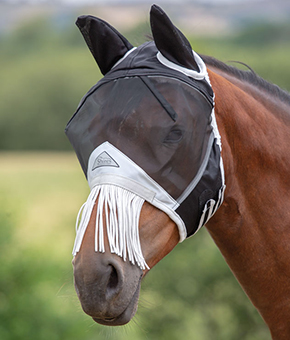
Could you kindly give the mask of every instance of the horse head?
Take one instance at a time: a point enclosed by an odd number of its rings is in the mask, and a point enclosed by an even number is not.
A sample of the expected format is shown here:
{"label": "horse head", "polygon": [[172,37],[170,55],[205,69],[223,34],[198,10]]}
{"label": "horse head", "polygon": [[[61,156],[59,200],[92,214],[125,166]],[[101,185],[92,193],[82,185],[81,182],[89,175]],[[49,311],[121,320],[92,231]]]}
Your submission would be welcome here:
{"label": "horse head", "polygon": [[91,189],[88,199],[79,215],[77,235],[73,252],[73,260],[75,287],[84,311],[99,323],[107,325],[119,325],[127,323],[136,313],[141,281],[145,274],[180,242],[192,235],[210,218],[221,204],[223,199],[224,182],[219,137],[214,114],[214,97],[205,65],[200,57],[193,51],[188,41],[160,8],[154,5],[151,9],[150,17],[153,40],[135,48],[118,31],[102,20],[91,16],[78,17],[77,24],[104,77],[86,94],[66,128],[66,132],[76,152]]}

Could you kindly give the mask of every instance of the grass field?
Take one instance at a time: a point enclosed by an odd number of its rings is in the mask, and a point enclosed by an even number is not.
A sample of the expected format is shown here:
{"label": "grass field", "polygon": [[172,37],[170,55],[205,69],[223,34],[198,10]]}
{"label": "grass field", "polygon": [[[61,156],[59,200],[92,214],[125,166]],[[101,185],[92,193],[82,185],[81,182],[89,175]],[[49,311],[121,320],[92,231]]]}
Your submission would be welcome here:
{"label": "grass field", "polygon": [[83,313],[74,291],[71,262],[71,252],[75,234],[74,226],[76,213],[88,194],[87,184],[74,154],[70,153],[0,153],[0,250],[0,340],[36,339],[41,340],[73,340],[110,339],[119,340],[128,339],[141,340],[150,339],[163,340],[187,339],[210,340],[266,340],[270,338],[260,317],[249,302],[230,272],[216,247],[204,229],[196,236],[180,245],[153,270],[143,284],[139,310],[133,322],[123,328],[111,328],[99,326]]}

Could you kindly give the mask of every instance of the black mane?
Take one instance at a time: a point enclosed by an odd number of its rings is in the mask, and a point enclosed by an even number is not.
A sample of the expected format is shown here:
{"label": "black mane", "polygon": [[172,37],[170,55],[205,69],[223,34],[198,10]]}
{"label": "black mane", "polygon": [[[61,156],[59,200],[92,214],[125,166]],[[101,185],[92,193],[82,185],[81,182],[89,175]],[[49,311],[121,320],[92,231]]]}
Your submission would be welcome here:
{"label": "black mane", "polygon": [[225,72],[230,75],[232,75],[239,79],[247,82],[259,88],[264,90],[270,94],[273,95],[282,101],[290,105],[290,94],[286,91],[282,90],[280,87],[265,80],[256,74],[251,68],[246,65],[242,63],[240,63],[244,65],[250,69],[247,71],[241,70],[235,67],[226,64],[212,57],[208,56],[202,55],[202,58],[207,65],[212,66],[221,70]]}

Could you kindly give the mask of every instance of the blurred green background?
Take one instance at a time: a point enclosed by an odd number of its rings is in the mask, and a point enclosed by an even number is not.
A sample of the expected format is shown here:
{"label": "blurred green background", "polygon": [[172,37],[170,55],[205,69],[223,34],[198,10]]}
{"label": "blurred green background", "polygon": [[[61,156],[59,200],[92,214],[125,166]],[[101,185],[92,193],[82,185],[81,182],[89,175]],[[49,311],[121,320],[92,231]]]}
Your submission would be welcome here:
{"label": "blurred green background", "polygon": [[[68,7],[56,12],[42,10],[39,14],[20,19],[8,29],[1,27],[0,37],[0,234],[0,340],[28,339],[33,340],[51,340],[132,339],[137,340],[154,339],[251,340],[270,339],[266,326],[239,286],[207,232],[204,228],[194,237],[177,246],[175,250],[159,263],[144,280],[137,315],[127,326],[116,328],[105,327],[96,324],[82,312],[73,287],[71,252],[75,234],[74,227],[76,213],[88,194],[87,184],[70,146],[64,134],[64,127],[84,94],[101,77],[98,69],[74,23],[76,16],[85,13],[98,14],[98,5],[88,7]],[[211,55],[225,62],[231,60],[244,62],[266,79],[290,91],[290,42],[290,23],[284,20],[271,21],[259,18],[239,25],[238,29],[228,29],[218,34],[213,28],[207,35],[184,24],[182,28],[197,52]],[[146,41],[145,35],[149,33],[148,18],[149,4],[142,13],[143,20],[121,30],[135,45]],[[0,11],[13,9],[13,5],[6,1],[0,1]],[[27,11],[36,9],[34,5],[22,5]],[[168,5],[170,15],[176,13],[174,7]],[[111,11],[119,12],[120,7],[111,5]]]}

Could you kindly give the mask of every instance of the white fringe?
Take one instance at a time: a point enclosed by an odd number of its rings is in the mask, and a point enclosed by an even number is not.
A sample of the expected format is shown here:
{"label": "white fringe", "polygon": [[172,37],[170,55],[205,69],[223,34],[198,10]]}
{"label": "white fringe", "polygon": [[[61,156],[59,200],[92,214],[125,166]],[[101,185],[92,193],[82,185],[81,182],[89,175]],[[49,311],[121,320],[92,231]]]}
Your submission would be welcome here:
{"label": "white fringe", "polygon": [[122,188],[108,184],[104,184],[93,187],[87,200],[83,205],[78,214],[76,224],[76,233],[77,233],[73,250],[74,257],[80,249],[85,232],[91,217],[92,212],[98,197],[98,203],[96,216],[95,233],[95,251],[105,253],[104,234],[104,222],[105,224],[111,253],[116,254],[124,259],[124,261],[129,260],[133,265],[137,264],[142,270],[150,269],[145,260],[142,253],[139,235],[139,220],[141,209],[144,203],[144,199]]}

